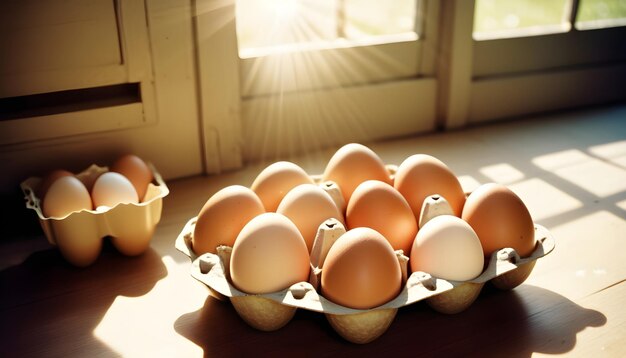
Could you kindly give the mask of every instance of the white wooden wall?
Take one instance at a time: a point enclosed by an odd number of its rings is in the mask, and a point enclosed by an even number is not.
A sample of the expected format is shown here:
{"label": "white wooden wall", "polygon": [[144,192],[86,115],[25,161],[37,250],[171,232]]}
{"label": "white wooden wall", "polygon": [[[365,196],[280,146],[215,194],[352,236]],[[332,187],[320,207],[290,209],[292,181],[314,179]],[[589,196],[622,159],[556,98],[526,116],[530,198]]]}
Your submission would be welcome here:
{"label": "white wooden wall", "polygon": [[[77,172],[94,163],[105,165],[123,153],[134,153],[152,162],[166,178],[182,177],[202,173],[204,164],[198,118],[199,108],[197,93],[193,26],[190,0],[157,0],[81,1],[34,0],[3,3],[2,20],[8,20],[10,9],[21,16],[12,20],[13,33],[1,34],[0,39],[2,48],[12,48],[17,51],[3,53],[0,57],[3,65],[0,75],[0,97],[4,97],[122,83],[140,82],[142,102],[124,106],[0,122],[0,172],[0,193],[16,191],[19,182],[32,174],[38,176],[51,169],[63,168]],[[34,41],[42,34],[44,41]]]}

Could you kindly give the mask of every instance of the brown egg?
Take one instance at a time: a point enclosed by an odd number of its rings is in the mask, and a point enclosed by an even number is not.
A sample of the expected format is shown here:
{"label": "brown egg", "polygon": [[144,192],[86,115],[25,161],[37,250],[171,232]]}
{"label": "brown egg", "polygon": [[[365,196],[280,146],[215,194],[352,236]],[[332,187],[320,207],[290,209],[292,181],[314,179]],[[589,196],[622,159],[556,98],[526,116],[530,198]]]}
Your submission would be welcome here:
{"label": "brown egg", "polygon": [[134,186],[140,201],[142,201],[146,193],[149,184],[153,179],[153,173],[145,162],[140,158],[134,155],[125,155],[117,159],[110,168],[110,171],[119,173],[125,176]]}
{"label": "brown egg", "polygon": [[465,195],[458,179],[446,165],[438,159],[428,155],[422,154],[417,154],[409,157],[401,163],[395,175],[394,186],[405,198],[409,204],[418,222],[423,203],[426,197],[431,195],[438,194],[446,199],[450,205],[455,215],[460,218],[465,200]]}
{"label": "brown egg", "polygon": [[416,220],[410,207],[400,193],[389,184],[375,180],[369,180],[360,184],[353,193],[348,204],[346,212],[346,222],[349,229],[360,227],[368,227],[377,231],[387,239],[395,250],[403,250],[405,256],[409,254],[418,229]]}
{"label": "brown egg", "polygon": [[320,223],[321,224],[329,218],[334,218],[338,220],[343,224],[344,222],[343,216],[328,193],[316,185],[312,184],[301,184],[288,192],[279,205],[276,212],[284,215],[292,221],[297,226],[305,241],[309,252],[311,251]]}
{"label": "brown egg", "polygon": [[73,173],[66,170],[56,169],[58,170],[53,170],[48,173],[44,176],[35,193],[39,199],[43,199],[51,185],[58,179],[62,177],[69,176],[74,176]]}
{"label": "brown egg", "polygon": [[209,198],[200,211],[197,219],[192,239],[192,245],[194,252],[198,255],[209,252],[216,253],[216,247],[220,245],[233,246],[236,238],[242,229],[250,220],[264,212],[263,206],[257,195],[251,190],[243,186],[233,185],[222,189]]}
{"label": "brown egg", "polygon": [[480,241],[470,225],[458,217],[450,215],[440,215],[427,222],[418,232],[414,242],[409,261],[413,272],[422,271],[442,279],[460,281],[472,280],[481,274],[484,264],[484,256]]}
{"label": "brown egg", "polygon": [[257,194],[264,206],[266,212],[275,212],[279,204],[285,195],[293,188],[301,184],[312,184],[314,183],[310,176],[301,168],[292,162],[280,161],[272,164],[265,168],[255,179],[250,188]]}
{"label": "brown egg", "polygon": [[57,179],[49,188],[43,200],[43,213],[45,217],[63,218],[72,213],[83,210],[92,210],[93,206],[90,194],[82,182],[73,175],[71,176],[63,176]]}
{"label": "brown egg", "polygon": [[333,181],[339,186],[342,192],[345,202],[348,203],[351,195],[358,185],[367,180],[378,180],[386,183],[391,184],[390,176],[382,161],[374,151],[367,147],[361,144],[351,143],[342,147],[332,156],[327,165],[323,174],[323,181]]}
{"label": "brown egg", "polygon": [[494,252],[503,248],[513,248],[522,257],[529,256],[535,248],[534,225],[530,214],[526,206],[518,196],[505,186],[491,183],[480,186],[468,197],[461,216],[474,230],[480,239],[484,253],[488,257]]}
{"label": "brown egg", "polygon": [[251,294],[261,294],[270,293],[282,290],[298,282],[306,281],[309,276],[310,267],[309,254],[303,238],[295,225],[283,215],[275,213],[265,213],[256,217],[246,224],[236,239],[230,261],[230,273],[233,284],[241,291]]}
{"label": "brown egg", "polygon": [[370,309],[381,305],[395,298],[401,290],[401,269],[393,249],[387,240],[378,232],[369,228],[357,228],[348,231],[337,240],[330,249],[324,263],[322,274],[321,286],[322,294],[332,302],[354,309]]}

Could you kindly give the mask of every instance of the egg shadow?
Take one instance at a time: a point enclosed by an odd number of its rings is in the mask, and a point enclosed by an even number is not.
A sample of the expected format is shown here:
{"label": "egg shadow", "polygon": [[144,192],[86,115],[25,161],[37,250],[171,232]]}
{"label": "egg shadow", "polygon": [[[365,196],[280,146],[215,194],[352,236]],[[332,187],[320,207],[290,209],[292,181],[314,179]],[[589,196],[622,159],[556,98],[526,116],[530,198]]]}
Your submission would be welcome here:
{"label": "egg shadow", "polygon": [[587,309],[552,291],[529,285],[522,285],[514,290],[502,291],[486,286],[476,302],[464,312],[454,315],[448,315],[437,313],[421,302],[400,309],[396,318],[387,332],[371,343],[363,345],[349,343],[333,331],[323,314],[299,309],[292,321],[282,329],[272,332],[262,332],[249,327],[238,315],[230,303],[209,296],[200,310],[182,315],[175,323],[175,331],[204,349],[204,357],[227,355],[276,355],[293,354],[318,357],[345,354],[420,356],[530,356],[535,352],[558,354],[569,352],[576,346],[576,334],[588,327],[598,327],[606,324],[606,317],[598,311]]}
{"label": "egg shadow", "polygon": [[144,295],[150,291],[158,281],[167,275],[167,271],[158,254],[151,248],[138,257],[126,257],[119,253],[106,239],[103,250],[97,261],[89,267],[81,268],[74,267],[65,261],[57,249],[49,249],[33,253],[23,262],[0,271],[0,310],[2,317],[0,321],[0,342],[3,351],[11,356],[84,356],[105,355],[109,356],[118,354],[94,336],[94,331],[114,301],[119,296],[136,297]]}

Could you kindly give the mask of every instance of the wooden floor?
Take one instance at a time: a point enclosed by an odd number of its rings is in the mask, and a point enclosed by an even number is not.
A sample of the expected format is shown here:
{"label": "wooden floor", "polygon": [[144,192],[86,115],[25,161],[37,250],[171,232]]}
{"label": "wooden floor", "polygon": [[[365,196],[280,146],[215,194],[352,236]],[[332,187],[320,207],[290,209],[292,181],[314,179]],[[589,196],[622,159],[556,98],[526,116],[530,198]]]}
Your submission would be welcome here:
{"label": "wooden floor", "polygon": [[[501,182],[512,188],[526,202],[536,222],[548,227],[556,239],[556,251],[539,261],[527,282],[512,291],[502,292],[487,286],[473,306],[463,313],[447,316],[435,312],[422,302],[401,309],[389,330],[375,342],[361,346],[348,343],[336,334],[321,314],[299,310],[292,322],[278,332],[266,333],[249,328],[237,315],[231,305],[208,296],[208,290],[189,275],[190,260],[174,249],[174,240],[188,219],[196,215],[211,194],[229,184],[249,185],[264,164],[252,165],[243,170],[213,177],[195,177],[167,182],[172,194],[165,198],[163,215],[148,252],[137,258],[122,257],[109,245],[95,264],[82,270],[67,265],[55,248],[48,245],[32,215],[31,225],[20,234],[0,239],[0,355],[7,357],[107,356],[176,357],[248,355],[297,356],[355,355],[416,356],[520,356],[565,354],[584,357],[626,357],[626,148],[626,106],[612,106],[544,116],[450,132],[402,139],[369,145],[388,163],[398,163],[413,153],[427,153],[442,159],[461,179],[466,191],[486,182]],[[295,159],[310,173],[321,173],[333,149]]]}

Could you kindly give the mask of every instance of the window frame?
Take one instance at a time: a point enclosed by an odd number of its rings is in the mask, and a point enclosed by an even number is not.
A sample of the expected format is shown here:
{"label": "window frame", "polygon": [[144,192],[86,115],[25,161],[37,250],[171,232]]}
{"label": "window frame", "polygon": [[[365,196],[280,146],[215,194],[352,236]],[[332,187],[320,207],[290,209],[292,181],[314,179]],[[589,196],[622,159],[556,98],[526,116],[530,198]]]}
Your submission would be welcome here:
{"label": "window frame", "polygon": [[[288,119],[298,121],[297,125],[309,131],[322,131],[319,123],[307,124],[310,120],[319,121],[319,117],[302,114],[317,107],[336,106],[341,99],[345,106],[359,106],[358,118],[367,128],[363,135],[347,135],[340,125],[327,130],[325,136],[334,138],[322,142],[321,146],[337,145],[353,140],[368,141],[397,136],[393,131],[379,131],[378,120],[390,127],[397,126],[407,135],[443,128],[460,128],[471,124],[578,106],[626,99],[626,93],[620,90],[619,83],[626,83],[626,50],[616,46],[616,39],[626,32],[626,28],[579,30],[572,24],[567,32],[512,38],[476,41],[473,37],[473,28],[475,0],[424,1],[425,13],[424,29],[418,56],[417,71],[396,80],[379,80],[374,76],[335,82],[321,82],[321,86],[305,83],[304,88],[287,88],[279,93],[266,86],[251,86],[243,77],[255,66],[268,66],[263,59],[245,59],[239,62],[235,27],[235,0],[220,1],[221,7],[217,12],[211,0],[196,0],[197,36],[211,35],[199,39],[199,58],[203,137],[207,172],[214,173],[240,167],[247,160],[278,159],[291,152],[298,134],[280,125]],[[340,123],[346,113],[336,111],[320,124]],[[263,144],[254,134],[260,131],[272,132]],[[574,0],[570,18],[575,19],[578,1]],[[221,23],[220,31],[211,28],[210,23]],[[371,99],[370,91],[377,93],[377,98]],[[265,121],[277,117],[275,124]],[[380,103],[390,104],[383,109]],[[363,49],[349,49],[357,53]]]}
{"label": "window frame", "polygon": [[[380,50],[388,60],[403,63],[402,70],[389,66],[378,73],[362,71],[339,80],[333,76],[345,68],[323,69],[321,61],[312,66],[324,74],[310,81],[301,81],[297,86],[290,84],[278,91],[263,81],[251,85],[246,78],[257,68],[267,68],[284,56],[299,57],[308,56],[302,52],[280,53],[262,57],[240,59],[237,45],[235,19],[235,0],[221,1],[218,9],[212,0],[195,0],[195,16],[201,95],[201,117],[206,169],[209,174],[241,167],[244,161],[283,157],[291,153],[294,145],[294,131],[283,127],[263,140],[272,144],[275,152],[267,153],[267,145],[254,136],[259,133],[257,123],[265,123],[278,115],[282,119],[289,118],[291,127],[307,131],[309,142],[318,148],[350,141],[365,141],[434,130],[436,126],[437,85],[436,68],[437,41],[439,29],[439,4],[433,0],[418,0],[416,6],[423,10],[424,21],[419,21],[423,35],[418,40],[323,49],[318,52],[322,57],[331,58],[339,56],[351,59],[355,65],[371,51]],[[345,110],[323,111],[325,128],[312,124],[299,108],[340,107],[339,99],[347,106],[357,107],[363,127],[353,131],[340,123],[348,121]],[[385,103],[386,110],[381,110],[381,103]],[[277,113],[277,103],[282,103]],[[219,30],[214,29],[219,24]]]}

